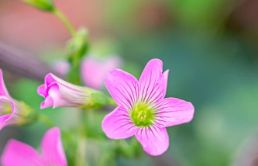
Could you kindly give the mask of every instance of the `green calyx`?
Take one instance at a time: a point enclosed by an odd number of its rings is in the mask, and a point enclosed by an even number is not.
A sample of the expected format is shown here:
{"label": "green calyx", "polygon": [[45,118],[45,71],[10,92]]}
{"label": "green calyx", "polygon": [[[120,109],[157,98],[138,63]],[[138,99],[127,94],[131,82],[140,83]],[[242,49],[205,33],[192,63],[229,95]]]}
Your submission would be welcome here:
{"label": "green calyx", "polygon": [[149,104],[141,102],[135,104],[131,111],[131,118],[134,124],[139,127],[147,127],[153,124],[155,119],[155,109],[151,108],[153,107],[149,105]]}

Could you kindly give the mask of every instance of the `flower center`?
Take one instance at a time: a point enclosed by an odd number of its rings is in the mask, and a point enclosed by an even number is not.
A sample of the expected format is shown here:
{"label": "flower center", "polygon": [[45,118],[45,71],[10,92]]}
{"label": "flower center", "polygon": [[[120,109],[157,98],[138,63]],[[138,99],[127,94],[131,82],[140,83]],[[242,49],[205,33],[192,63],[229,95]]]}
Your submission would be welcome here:
{"label": "flower center", "polygon": [[153,123],[155,119],[155,110],[148,104],[142,102],[138,102],[140,103],[135,104],[131,111],[131,118],[134,124],[139,127],[146,127],[152,124],[154,124]]}

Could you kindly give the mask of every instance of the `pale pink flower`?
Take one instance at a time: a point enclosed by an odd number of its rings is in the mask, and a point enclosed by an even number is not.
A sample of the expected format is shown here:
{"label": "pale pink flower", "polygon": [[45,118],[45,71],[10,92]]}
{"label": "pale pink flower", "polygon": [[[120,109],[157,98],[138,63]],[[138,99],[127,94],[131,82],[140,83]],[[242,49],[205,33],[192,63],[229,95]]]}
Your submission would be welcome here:
{"label": "pale pink flower", "polygon": [[18,116],[17,113],[17,104],[15,100],[10,96],[5,85],[3,77],[3,73],[1,69],[0,70],[0,129],[1,129],[6,126],[14,123],[15,122],[14,119]]}
{"label": "pale pink flower", "polygon": [[81,67],[81,77],[84,83],[88,86],[96,89],[100,89],[103,85],[105,79],[109,72],[114,69],[120,66],[121,62],[119,58],[114,56],[107,59],[102,59],[91,56],[87,56],[82,62]]}
{"label": "pale pink flower", "polygon": [[170,97],[165,99],[165,97],[167,86],[168,70],[163,73],[162,68],[163,65],[161,60],[157,59],[153,59],[149,61],[141,75],[139,80],[127,72],[117,69],[111,72],[106,81],[105,84],[110,94],[117,104],[117,108],[106,116],[103,120],[102,125],[103,130],[107,136],[112,139],[125,139],[134,136],[141,144],[145,152],[151,155],[160,155],[168,149],[169,145],[169,139],[166,127],[173,126],[189,122],[192,120],[194,113],[194,108],[191,103],[180,99]]}
{"label": "pale pink flower", "polygon": [[6,146],[2,156],[1,161],[3,166],[67,166],[66,156],[65,155],[62,144],[60,131],[59,128],[55,127],[48,130],[45,134],[42,140],[41,145],[41,152],[40,154],[32,147],[31,146],[16,140],[10,140]]}
{"label": "pale pink flower", "polygon": [[63,76],[67,75],[67,73],[68,73],[70,69],[70,65],[68,61],[60,60],[61,61],[56,61],[53,65],[53,69],[58,73]]}
{"label": "pale pink flower", "polygon": [[92,90],[88,88],[84,87],[77,86],[67,82],[59,78],[53,74],[50,73],[45,76],[45,83],[38,88],[38,94],[44,97],[45,99],[41,104],[41,108],[54,107],[77,107],[85,104],[90,96],[92,92]]}

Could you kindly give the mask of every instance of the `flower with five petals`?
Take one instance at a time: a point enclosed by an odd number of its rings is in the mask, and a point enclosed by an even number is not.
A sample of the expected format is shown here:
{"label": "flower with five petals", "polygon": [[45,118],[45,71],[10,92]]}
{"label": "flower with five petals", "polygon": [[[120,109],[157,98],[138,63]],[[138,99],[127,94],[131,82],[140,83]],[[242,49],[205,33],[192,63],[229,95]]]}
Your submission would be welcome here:
{"label": "flower with five petals", "polygon": [[194,113],[194,108],[191,103],[181,99],[169,97],[165,98],[167,86],[168,70],[163,73],[163,64],[161,60],[157,59],[153,59],[148,62],[138,81],[135,77],[128,73],[119,69],[113,70],[107,78],[105,84],[110,94],[117,104],[118,106],[112,112],[105,116],[102,122],[102,128],[108,138],[115,139],[125,139],[134,136],[141,144],[145,152],[151,155],[155,156],[163,154],[169,148],[169,139],[166,127],[173,126],[189,122],[192,120]]}

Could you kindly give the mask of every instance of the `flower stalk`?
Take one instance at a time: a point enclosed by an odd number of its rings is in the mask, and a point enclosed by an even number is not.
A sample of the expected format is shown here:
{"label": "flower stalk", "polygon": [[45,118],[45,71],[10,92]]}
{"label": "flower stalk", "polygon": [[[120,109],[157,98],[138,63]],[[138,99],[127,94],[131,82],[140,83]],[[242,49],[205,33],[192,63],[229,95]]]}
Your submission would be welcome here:
{"label": "flower stalk", "polygon": [[76,33],[76,29],[70,21],[64,14],[60,9],[56,8],[51,12],[64,24],[64,25],[72,37],[74,37]]}

